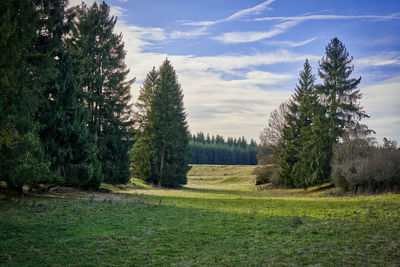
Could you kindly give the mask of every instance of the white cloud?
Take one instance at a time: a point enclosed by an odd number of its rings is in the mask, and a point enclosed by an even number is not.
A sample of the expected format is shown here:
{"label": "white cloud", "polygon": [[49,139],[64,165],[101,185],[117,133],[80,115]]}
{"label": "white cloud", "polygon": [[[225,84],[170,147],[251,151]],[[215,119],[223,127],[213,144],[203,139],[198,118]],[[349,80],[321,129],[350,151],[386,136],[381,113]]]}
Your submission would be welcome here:
{"label": "white cloud", "polygon": [[381,66],[390,65],[400,65],[400,53],[398,52],[393,51],[391,52],[385,52],[374,55],[369,56],[363,58],[355,59],[353,63],[357,66],[360,67]]}
{"label": "white cloud", "polygon": [[[290,78],[290,76],[257,71],[246,73],[245,78],[241,80],[226,80],[222,79],[221,75],[215,72],[193,71],[178,72],[179,79],[185,92],[185,106],[187,107],[189,124],[191,132],[203,131],[212,134],[221,134],[225,136],[244,136],[258,140],[259,131],[263,129],[267,122],[267,115],[281,103],[286,100],[292,92],[271,89],[269,90],[264,90],[260,87],[267,87]],[[171,58],[171,62],[175,65],[174,61]]]}
{"label": "white cloud", "polygon": [[378,140],[381,141],[383,137],[386,137],[400,141],[400,75],[379,83],[362,88],[363,97],[362,102],[366,111],[371,117],[364,122],[371,128],[376,131]]}
{"label": "white cloud", "polygon": [[257,14],[258,14],[263,10],[267,8],[269,8],[267,7],[275,1],[276,0],[268,0],[254,7],[242,10],[241,10],[237,12],[225,19],[223,20],[226,21],[230,21],[236,19],[237,19],[246,15]]}
{"label": "white cloud", "polygon": [[[312,55],[303,55],[290,52],[286,50],[277,50],[269,53],[237,54],[199,57],[191,55],[169,55],[161,53],[145,52],[148,48],[161,42],[168,41],[169,35],[162,28],[142,27],[129,25],[122,19],[116,23],[115,32],[122,32],[127,52],[126,59],[127,66],[131,69],[131,77],[136,77],[138,81],[134,84],[132,92],[134,99],[137,97],[141,84],[153,66],[159,67],[167,55],[176,70],[185,95],[184,100],[188,115],[188,120],[191,131],[202,131],[229,136],[244,136],[251,138],[258,139],[259,132],[265,127],[269,113],[289,97],[292,91],[278,90],[276,85],[290,82],[294,77],[284,73],[276,73],[254,70],[250,70],[254,67],[286,62],[303,62],[305,58],[318,59]],[[230,75],[230,79],[225,78],[226,73]],[[242,69],[251,69],[246,71]]]}
{"label": "white cloud", "polygon": [[127,10],[121,7],[117,6],[111,6],[110,9],[110,15],[113,16],[119,16],[117,17],[123,16],[124,12],[128,11]]}
{"label": "white cloud", "polygon": [[345,15],[309,15],[305,16],[300,16],[278,17],[271,17],[257,18],[253,20],[258,21],[281,21],[281,23],[274,25],[271,30],[267,31],[261,31],[255,32],[251,31],[243,32],[228,32],[212,38],[213,39],[226,43],[243,43],[259,41],[265,39],[281,34],[285,32],[289,29],[305,21],[312,20],[330,20],[353,19],[378,19],[382,20],[393,19],[400,19],[400,17],[396,15],[381,16],[377,15],[343,16]]}
{"label": "white cloud", "polygon": [[193,30],[185,31],[174,31],[168,36],[172,39],[177,39],[190,38],[194,38],[200,36],[209,34],[207,31],[208,28],[206,27],[201,27]]}
{"label": "white cloud", "polygon": [[92,4],[97,1],[95,0],[69,0],[69,2],[67,8],[74,6],[79,5],[83,2],[88,6],[94,5]]}
{"label": "white cloud", "polygon": [[210,21],[190,22],[183,22],[182,25],[193,26],[209,26],[220,23],[234,20],[240,18],[244,16],[255,14],[259,14],[262,10],[267,9],[269,5],[273,3],[276,0],[269,0],[251,8],[241,10],[237,12],[226,18],[218,20]]}
{"label": "white cloud", "polygon": [[298,24],[298,21],[286,21],[273,26],[271,30],[267,31],[253,32],[230,32],[211,38],[225,43],[243,43],[259,41],[265,39],[278,35],[285,32],[290,28]]}
{"label": "white cloud", "polygon": [[297,21],[318,20],[331,20],[352,19],[379,19],[383,20],[394,19],[400,19],[400,15],[389,15],[385,16],[375,15],[351,15],[347,16],[343,15],[309,15],[305,16],[300,16],[272,17],[256,18],[255,21]]}
{"label": "white cloud", "polygon": [[265,44],[272,45],[280,46],[297,47],[303,46],[312,42],[317,39],[319,38],[315,37],[307,40],[298,42],[288,41],[266,41]]}

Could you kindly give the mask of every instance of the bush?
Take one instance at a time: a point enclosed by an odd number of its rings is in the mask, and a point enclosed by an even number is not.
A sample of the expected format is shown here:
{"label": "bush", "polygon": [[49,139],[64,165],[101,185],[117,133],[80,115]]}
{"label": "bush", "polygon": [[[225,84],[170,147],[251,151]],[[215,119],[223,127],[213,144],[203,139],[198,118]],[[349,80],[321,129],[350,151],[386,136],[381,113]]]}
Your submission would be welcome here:
{"label": "bush", "polygon": [[266,184],[267,183],[271,182],[271,179],[276,171],[275,172],[275,167],[272,165],[259,165],[254,169],[253,173],[256,177],[256,185]]}
{"label": "bush", "polygon": [[375,193],[385,191],[398,191],[400,188],[400,151],[395,149],[395,147],[376,147],[368,145],[368,143],[362,140],[353,140],[342,144],[338,144],[335,150],[332,168],[332,181],[336,186],[341,188],[346,191],[352,191],[355,193]]}

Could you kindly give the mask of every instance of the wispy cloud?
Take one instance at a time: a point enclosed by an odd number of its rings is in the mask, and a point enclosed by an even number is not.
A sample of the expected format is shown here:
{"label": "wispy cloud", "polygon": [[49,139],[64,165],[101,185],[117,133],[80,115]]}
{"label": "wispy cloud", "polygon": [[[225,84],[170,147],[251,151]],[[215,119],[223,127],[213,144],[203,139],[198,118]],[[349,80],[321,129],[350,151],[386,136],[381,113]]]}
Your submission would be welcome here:
{"label": "wispy cloud", "polygon": [[398,99],[400,99],[400,75],[381,82],[362,88],[363,96],[362,102],[367,112],[372,118],[365,120],[369,127],[376,131],[378,140],[381,141],[383,137],[387,137],[391,139],[395,139],[399,140],[400,124],[400,117],[397,115],[400,114],[400,106],[398,103]]}
{"label": "wispy cloud", "polygon": [[359,16],[352,15],[348,16],[340,15],[308,15],[304,16],[298,16],[276,17],[271,17],[257,18],[253,20],[258,21],[279,21],[281,22],[273,26],[271,30],[267,31],[261,31],[253,32],[255,31],[237,32],[228,32],[211,38],[225,43],[245,43],[258,41],[270,38],[283,33],[295,26],[305,21],[312,20],[332,20],[355,19],[378,19],[382,20],[393,19],[400,19],[400,16],[396,15],[389,15],[385,16],[375,15],[357,15]]}
{"label": "wispy cloud", "polygon": [[400,53],[392,51],[393,52],[378,53],[380,54],[372,55],[367,57],[356,59],[354,61],[354,65],[361,67],[381,66],[394,65],[400,65]]}
{"label": "wispy cloud", "polygon": [[313,37],[315,38],[311,38],[304,41],[295,42],[293,41],[266,41],[265,44],[272,45],[280,46],[297,47],[303,46],[312,42],[317,39],[319,38],[317,37]]}
{"label": "wispy cloud", "polygon": [[255,14],[259,14],[262,10],[268,9],[268,6],[276,0],[268,0],[256,6],[246,9],[241,10],[237,12],[226,18],[218,20],[209,21],[189,22],[183,22],[182,25],[191,26],[209,26],[220,23],[230,21],[241,18],[242,17]]}
{"label": "wispy cloud", "polygon": [[233,32],[224,33],[217,36],[211,38],[225,43],[245,43],[259,41],[265,39],[270,38],[285,32],[290,28],[300,23],[299,21],[287,21],[274,25],[271,30],[267,31],[261,31]]}
{"label": "wispy cloud", "polygon": [[95,0],[71,0],[68,2],[68,6],[67,6],[68,8],[74,6],[80,5],[82,2],[87,3],[85,4],[89,6],[93,5],[94,2],[98,2]]}
{"label": "wispy cloud", "polygon": [[169,38],[174,39],[180,39],[187,38],[187,39],[205,35],[209,34],[209,32],[207,32],[208,27],[202,27],[187,31],[174,31],[169,34]]}
{"label": "wispy cloud", "polygon": [[253,20],[257,21],[296,21],[317,20],[332,20],[353,19],[381,19],[385,20],[392,19],[400,19],[399,15],[394,14],[392,15],[383,15],[385,16],[379,15],[351,15],[345,16],[347,15],[318,15],[296,16],[289,16],[271,17],[257,18]]}
{"label": "wispy cloud", "polygon": [[110,9],[110,15],[112,16],[116,16],[120,17],[123,16],[123,15],[127,10],[121,7],[117,6],[111,6]]}
{"label": "wispy cloud", "polygon": [[[123,18],[117,22],[115,32],[123,32],[123,39],[125,43],[125,48],[128,52],[126,56],[126,64],[131,70],[131,77],[137,78],[132,90],[134,100],[138,96],[139,88],[146,75],[153,66],[159,66],[166,57],[170,59],[176,70],[185,95],[184,101],[188,114],[188,120],[191,132],[206,131],[212,134],[221,134],[227,136],[245,136],[257,139],[259,130],[265,127],[267,116],[270,112],[289,97],[296,80],[291,74],[270,72],[257,70],[257,66],[266,66],[278,63],[302,62],[307,58],[315,60],[319,58],[313,55],[304,55],[281,49],[265,53],[254,52],[249,54],[229,54],[213,56],[203,56],[155,53],[148,50],[153,46],[168,41],[171,35],[161,28],[147,27],[141,27],[128,24]],[[288,90],[278,88],[283,84],[287,84]]]}

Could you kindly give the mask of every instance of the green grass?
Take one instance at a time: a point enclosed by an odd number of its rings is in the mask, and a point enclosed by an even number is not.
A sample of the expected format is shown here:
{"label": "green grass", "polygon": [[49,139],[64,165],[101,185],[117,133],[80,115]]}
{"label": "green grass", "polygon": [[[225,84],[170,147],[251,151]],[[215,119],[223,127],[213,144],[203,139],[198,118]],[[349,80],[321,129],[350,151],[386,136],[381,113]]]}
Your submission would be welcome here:
{"label": "green grass", "polygon": [[[35,265],[42,266],[74,266],[78,265],[103,266],[131,265],[140,266],[295,266],[303,265],[326,266],[400,266],[400,194],[350,197],[323,197],[332,194],[332,188],[321,191],[289,190],[257,190],[250,184],[252,167],[196,166],[190,171],[190,177],[204,177],[201,181],[196,178],[190,178],[187,188],[176,190],[156,189],[108,188],[116,192],[108,194],[89,192],[76,192],[60,194],[50,194],[0,201],[0,264],[7,266]],[[228,184],[223,180],[214,179],[220,177],[237,177]]]}

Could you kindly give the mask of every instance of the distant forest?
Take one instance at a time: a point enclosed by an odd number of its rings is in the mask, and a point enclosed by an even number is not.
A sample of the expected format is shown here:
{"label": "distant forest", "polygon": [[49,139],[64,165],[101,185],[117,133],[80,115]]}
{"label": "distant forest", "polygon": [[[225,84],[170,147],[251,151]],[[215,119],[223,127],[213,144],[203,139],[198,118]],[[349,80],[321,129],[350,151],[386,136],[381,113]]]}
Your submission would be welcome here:
{"label": "distant forest", "polygon": [[205,136],[203,132],[199,132],[199,133],[191,135],[189,145],[192,153],[191,164],[206,164],[229,165],[257,165],[257,143],[252,139],[249,144],[244,137],[236,139],[237,138],[228,137],[226,141],[222,136],[218,135],[210,137],[209,133]]}

